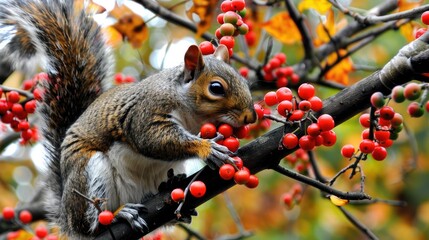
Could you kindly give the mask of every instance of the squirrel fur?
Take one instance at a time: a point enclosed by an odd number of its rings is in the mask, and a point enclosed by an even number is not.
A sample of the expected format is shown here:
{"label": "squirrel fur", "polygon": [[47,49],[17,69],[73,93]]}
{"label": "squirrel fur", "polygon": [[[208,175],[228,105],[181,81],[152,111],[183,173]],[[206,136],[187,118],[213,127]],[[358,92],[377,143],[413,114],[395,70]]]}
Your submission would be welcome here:
{"label": "squirrel fur", "polygon": [[0,57],[5,61],[10,62],[15,69],[25,69],[32,59],[42,65],[50,78],[44,84],[46,91],[38,108],[45,121],[42,130],[48,160],[46,206],[51,220],[60,227],[61,233],[71,238],[83,238],[94,236],[98,229],[98,212],[93,205],[74,192],[76,190],[89,197],[107,198],[107,210],[113,211],[122,208],[114,218],[125,218],[134,228],[143,229],[146,223],[137,214],[141,208],[140,204],[144,198],[156,193],[160,183],[167,180],[167,171],[173,168],[176,174],[184,171],[184,160],[197,157],[203,160],[210,166],[219,166],[230,159],[228,149],[211,140],[198,138],[197,134],[202,124],[208,121],[218,123],[223,122],[238,127],[255,121],[256,117],[248,84],[228,63],[229,57],[226,47],[220,45],[213,56],[203,56],[197,46],[190,46],[185,55],[183,64],[171,69],[167,69],[133,84],[125,84],[111,88],[109,84],[112,80],[114,60],[99,27],[85,10],[76,11],[72,1],[64,0],[0,0]]}

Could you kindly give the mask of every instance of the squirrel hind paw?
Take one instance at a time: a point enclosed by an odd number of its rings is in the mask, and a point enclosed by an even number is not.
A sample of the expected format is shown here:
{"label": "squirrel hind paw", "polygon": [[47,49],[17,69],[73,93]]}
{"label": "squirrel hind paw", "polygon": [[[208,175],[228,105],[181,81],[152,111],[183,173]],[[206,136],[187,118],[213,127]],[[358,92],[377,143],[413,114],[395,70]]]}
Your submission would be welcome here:
{"label": "squirrel hind paw", "polygon": [[116,220],[122,219],[128,222],[133,230],[136,231],[145,232],[149,232],[149,228],[146,222],[139,214],[140,212],[147,213],[147,209],[145,205],[141,204],[133,204],[129,203],[124,205],[120,211],[116,214],[115,219]]}

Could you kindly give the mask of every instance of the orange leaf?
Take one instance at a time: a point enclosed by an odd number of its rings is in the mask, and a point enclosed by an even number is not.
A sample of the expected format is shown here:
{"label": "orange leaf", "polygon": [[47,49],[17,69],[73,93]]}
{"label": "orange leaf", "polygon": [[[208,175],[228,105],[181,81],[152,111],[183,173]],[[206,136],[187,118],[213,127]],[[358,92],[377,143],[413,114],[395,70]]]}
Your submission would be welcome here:
{"label": "orange leaf", "polygon": [[210,27],[211,20],[215,12],[215,8],[218,1],[210,0],[193,0],[193,5],[187,12],[187,16],[192,20],[194,20],[194,14],[198,16],[197,35],[200,35],[207,31]]}
{"label": "orange leaf", "polygon": [[[349,76],[348,76],[353,70],[353,63],[351,60],[351,58],[347,57],[342,60],[332,68],[325,74],[325,78],[328,80],[336,82],[345,85],[347,85],[349,81]],[[337,57],[337,53],[333,53],[327,57],[327,60],[325,65],[329,65],[333,64],[337,61],[338,55]],[[338,51],[340,55],[343,56],[346,54],[346,50],[342,49]]]}
{"label": "orange leaf", "polygon": [[301,35],[298,29],[293,21],[287,12],[281,12],[272,17],[270,20],[262,24],[262,28],[269,34],[276,39],[285,44],[292,44],[296,42],[301,40]]}
{"label": "orange leaf", "polygon": [[346,205],[349,201],[349,200],[338,198],[338,197],[334,195],[330,195],[330,199],[333,204],[337,206],[342,206]]}
{"label": "orange leaf", "polygon": [[124,37],[126,37],[133,47],[136,48],[140,47],[144,41],[148,38],[148,31],[145,23],[143,19],[138,15],[134,13],[134,12],[124,5],[116,6],[110,13],[111,16],[117,19],[117,21],[112,27],[116,29]]}
{"label": "orange leaf", "polygon": [[122,34],[113,27],[111,26],[107,26],[109,27],[102,28],[102,30],[104,34],[107,38],[107,42],[110,46],[115,47],[119,45],[123,40],[123,38]]}
{"label": "orange leaf", "polygon": [[410,22],[400,27],[400,32],[404,37],[407,41],[407,42],[411,42],[411,41],[415,40],[415,33],[420,27],[421,26],[414,22]]}

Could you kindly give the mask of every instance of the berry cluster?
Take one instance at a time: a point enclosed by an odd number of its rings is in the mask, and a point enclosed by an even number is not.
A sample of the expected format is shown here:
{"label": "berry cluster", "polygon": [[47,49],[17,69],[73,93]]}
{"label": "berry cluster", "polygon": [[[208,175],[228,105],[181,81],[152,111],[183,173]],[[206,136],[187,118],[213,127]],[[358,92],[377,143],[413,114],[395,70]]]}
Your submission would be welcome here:
{"label": "berry cluster", "polygon": [[[245,36],[249,31],[249,26],[245,23],[243,19],[246,15],[245,2],[244,0],[224,0],[221,5],[221,9],[222,13],[217,16],[217,22],[222,25],[217,29],[215,33],[216,37],[219,41],[219,43],[225,45],[228,49],[230,57],[233,53],[233,48],[235,44],[235,39],[233,38],[240,34]],[[203,55],[206,55],[214,53],[215,49],[214,45],[209,41],[205,41],[200,43],[199,47]]]}
{"label": "berry cluster", "polygon": [[121,73],[117,73],[116,75],[115,73],[114,80],[115,84],[118,85],[126,83],[132,83],[136,82],[136,80],[133,76],[125,75]]}
{"label": "berry cluster", "polygon": [[[31,99],[19,90],[15,90],[4,87],[0,87],[0,96],[5,96],[0,99],[0,117],[1,122],[8,125],[16,132],[20,132],[21,138],[19,143],[24,144],[31,142],[34,142],[38,140],[38,133],[37,128],[31,127],[28,121],[28,116],[36,111],[36,100],[41,100],[42,96],[42,92],[40,88],[37,88],[37,83],[42,80],[48,79],[47,74],[45,73],[39,73],[34,78],[23,81],[22,90],[33,92],[34,99]],[[27,97],[24,100],[23,97]]]}
{"label": "berry cluster", "polygon": [[301,149],[297,149],[295,152],[288,155],[284,158],[285,163],[286,162],[298,172],[301,173],[306,173],[308,169],[310,166],[309,160],[309,156],[307,152],[300,148]]}
{"label": "berry cluster", "polygon": [[[200,181],[196,180],[198,181],[193,181],[189,186],[189,191],[193,197],[198,198],[200,198],[204,196],[206,192],[206,186],[204,182]],[[179,202],[184,201],[185,197],[185,192],[183,189],[179,188],[174,188],[170,195],[172,200],[175,202]]]}
{"label": "berry cluster", "polygon": [[287,86],[290,81],[293,84],[298,84],[299,80],[300,80],[299,75],[295,74],[293,68],[289,66],[285,66],[287,57],[284,53],[277,53],[274,57],[269,60],[267,64],[264,65],[262,69],[264,74],[264,81],[268,82],[272,82],[276,79],[276,85],[278,88]]}
{"label": "berry cluster", "polygon": [[302,198],[302,194],[303,190],[301,184],[297,183],[293,185],[289,192],[287,192],[282,195],[282,199],[284,203],[288,209],[292,209],[295,204],[299,204]]}
{"label": "berry cluster", "polygon": [[397,86],[392,89],[391,96],[392,100],[398,103],[402,103],[406,100],[412,101],[408,106],[407,111],[410,116],[416,118],[421,117],[424,113],[424,107],[428,113],[429,111],[429,84],[419,84],[412,82],[406,85],[405,87],[401,86]]}
{"label": "berry cluster", "polygon": [[[285,123],[301,122],[308,120],[312,122],[310,110],[316,112],[322,109],[323,105],[322,100],[315,95],[315,89],[313,85],[305,83],[298,86],[298,95],[301,100],[299,100],[295,97],[290,89],[286,87],[279,88],[276,92],[272,91],[265,94],[264,99],[265,103],[269,106],[273,106],[277,104],[277,113],[284,118]],[[288,149],[293,149],[298,146],[306,151],[311,150],[316,146],[324,145],[327,146],[332,146],[336,141],[336,134],[332,130],[335,125],[334,119],[329,114],[323,114],[317,118],[317,122],[309,124],[306,129],[307,134],[299,138],[293,133],[286,133],[282,139],[282,145]],[[262,106],[258,105],[255,108],[259,119],[265,116]]]}
{"label": "berry cluster", "polygon": [[[426,12],[422,13],[421,18],[422,23],[426,25],[429,25],[429,11],[424,11]],[[415,31],[414,35],[416,39],[423,35],[427,30],[427,26],[426,28],[420,28]]]}
{"label": "berry cluster", "polygon": [[[18,223],[19,224],[27,224],[31,223],[33,218],[32,214],[28,211],[24,210],[20,212],[18,217],[16,218],[16,214],[14,209],[10,207],[5,207],[2,212],[3,214],[3,219],[7,221],[14,221]],[[53,235],[48,235],[49,233],[48,229],[43,225],[38,225],[34,230],[34,235],[31,239],[37,240],[41,239],[50,240],[57,240],[58,238],[57,236]],[[13,232],[9,232],[6,237],[7,240],[14,240],[23,239],[23,235],[20,235],[20,231],[15,231]]]}

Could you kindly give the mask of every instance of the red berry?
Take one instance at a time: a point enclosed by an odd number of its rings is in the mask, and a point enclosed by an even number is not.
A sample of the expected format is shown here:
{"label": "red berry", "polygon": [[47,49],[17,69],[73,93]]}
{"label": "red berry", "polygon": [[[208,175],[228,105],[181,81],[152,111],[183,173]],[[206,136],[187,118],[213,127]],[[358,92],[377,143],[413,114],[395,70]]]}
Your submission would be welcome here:
{"label": "red berry", "polygon": [[249,181],[250,175],[249,171],[244,169],[242,169],[238,171],[234,174],[234,181],[238,184],[245,184]]}
{"label": "red berry", "polygon": [[405,101],[404,91],[404,87],[400,86],[395,86],[392,90],[392,98],[395,102],[400,103],[404,101]]}
{"label": "red berry", "polygon": [[345,145],[341,148],[341,152],[342,156],[344,156],[346,158],[350,158],[354,155],[355,149],[353,145],[349,144],[346,145]]}
{"label": "red berry", "polygon": [[223,24],[224,22],[224,13],[220,13],[220,15],[219,13],[217,17],[217,21],[219,24]]}
{"label": "red berry", "polygon": [[276,92],[272,91],[265,93],[264,99],[265,103],[269,106],[272,106],[278,103],[278,101],[277,97]]}
{"label": "red berry", "polygon": [[195,181],[191,183],[190,188],[189,187],[190,192],[194,197],[198,198],[203,197],[206,191],[206,185],[201,181]]}
{"label": "red berry", "polygon": [[220,31],[220,28],[217,28],[215,32],[215,35],[217,39],[219,39],[223,36]]}
{"label": "red berry", "polygon": [[213,54],[215,50],[215,48],[211,42],[207,41],[204,41],[200,43],[199,46],[200,49],[202,54],[205,55]]}
{"label": "red berry", "polygon": [[302,136],[299,140],[299,145],[303,150],[308,151],[312,150],[315,146],[315,139],[313,137],[306,135],[304,136]]}
{"label": "red berry", "polygon": [[275,69],[279,67],[280,67],[281,64],[279,59],[275,58],[272,58],[269,62],[269,63],[271,67],[271,69]]}
{"label": "red berry", "polygon": [[238,14],[232,11],[227,11],[229,12],[224,13],[224,17],[223,19],[224,23],[229,23],[233,25],[236,25],[238,20],[239,16]]}
{"label": "red berry", "polygon": [[284,87],[288,85],[288,81],[286,77],[278,77],[276,82],[276,86],[279,88]]}
{"label": "red berry", "polygon": [[18,103],[20,99],[20,96],[18,92],[14,91],[10,91],[7,95],[7,98],[9,102],[14,103]]}
{"label": "red berry", "polygon": [[421,18],[422,23],[426,25],[429,25],[429,11],[426,11],[422,13]]}
{"label": "red berry", "polygon": [[423,35],[427,30],[427,28],[419,28],[415,33],[415,37],[416,39]]}
{"label": "red berry", "polygon": [[291,101],[285,100],[283,101],[282,101],[278,104],[277,109],[278,113],[283,116],[286,117],[286,115],[292,111],[293,105]]}
{"label": "red berry", "polygon": [[255,32],[252,31],[248,32],[245,36],[244,34],[246,42],[248,45],[249,46],[254,46],[256,42],[256,37],[257,37]]}
{"label": "red berry", "polygon": [[233,157],[235,165],[236,165],[238,169],[242,169],[243,167],[243,162],[241,158],[237,156],[235,157]]}
{"label": "red berry", "polygon": [[98,215],[98,217],[99,223],[103,225],[110,225],[112,223],[114,216],[112,212],[107,210],[103,211]]}
{"label": "red berry", "polygon": [[33,81],[34,80],[28,79],[30,80],[25,80],[23,83],[23,87],[22,85],[23,90],[29,90],[34,86]]}
{"label": "red berry", "polygon": [[322,131],[328,131],[334,128],[335,127],[335,123],[333,117],[331,115],[327,114],[322,114],[324,115],[319,116],[317,122],[317,123]]}
{"label": "red berry", "polygon": [[366,129],[362,131],[361,138],[364,139],[369,139],[369,131],[370,133],[369,129]]}
{"label": "red berry", "polygon": [[221,5],[221,11],[225,13],[229,11],[233,11],[234,10],[232,6],[232,2],[230,0],[226,0],[222,2]]}
{"label": "red berry", "polygon": [[11,111],[16,115],[21,113],[25,110],[24,109],[22,105],[18,103],[14,103],[12,106]]}
{"label": "red berry", "polygon": [[417,118],[423,116],[424,112],[423,108],[420,104],[416,102],[411,102],[413,103],[410,103],[407,109],[407,111],[411,117]]}
{"label": "red berry", "polygon": [[123,82],[126,83],[132,83],[136,82],[136,79],[132,76],[125,76]]}
{"label": "red berry", "polygon": [[325,131],[320,134],[323,138],[323,145],[326,146],[333,146],[336,142],[336,135],[334,131],[330,130],[329,131]]}
{"label": "red berry", "polygon": [[374,134],[375,139],[381,142],[386,141],[390,138],[390,132],[387,130],[377,130],[379,131],[375,131]]}
{"label": "red berry", "polygon": [[262,119],[264,116],[264,110],[260,104],[254,104],[254,108],[257,115],[258,120],[259,119]]}
{"label": "red berry", "polygon": [[293,195],[290,193],[285,193],[284,195],[283,193],[282,199],[283,197],[283,201],[288,208],[291,208],[293,204]]}
{"label": "red berry", "polygon": [[226,138],[230,137],[233,133],[233,127],[231,125],[227,124],[221,124],[218,128],[218,132],[224,136],[224,138]]}
{"label": "red berry", "polygon": [[31,139],[33,135],[33,131],[30,129],[25,129],[27,130],[23,130],[21,133],[21,138],[25,140],[26,141],[27,141]]}
{"label": "red berry", "polygon": [[380,117],[386,120],[391,120],[394,116],[395,112],[392,107],[389,106],[385,106],[380,109]]}
{"label": "red berry", "polygon": [[241,67],[240,69],[239,67],[239,72],[241,76],[244,76],[242,77],[246,78],[248,77],[249,69],[247,67]]}
{"label": "red berry", "polygon": [[307,134],[311,136],[315,137],[319,135],[320,135],[321,131],[321,130],[318,124],[314,123],[310,124],[307,128]]}
{"label": "red berry", "polygon": [[36,236],[42,239],[46,237],[48,235],[48,231],[46,227],[41,225],[39,226],[37,226],[35,230],[35,232]]}
{"label": "red berry", "polygon": [[298,138],[295,134],[291,133],[287,133],[283,136],[282,140],[282,144],[288,149],[292,149],[295,148],[298,144]]}
{"label": "red berry", "polygon": [[26,102],[24,107],[26,112],[30,114],[35,112],[36,106],[36,102],[35,100],[31,100],[27,102]]}
{"label": "red berry", "polygon": [[239,146],[239,140],[237,138],[233,137],[229,137],[225,139],[224,138],[223,145],[227,147],[230,151],[235,152],[238,150]]}
{"label": "red berry", "polygon": [[309,99],[309,101],[311,104],[311,109],[316,112],[320,111],[321,110],[323,106],[323,102],[322,101],[319,97],[315,96],[313,96],[313,97]]}
{"label": "red berry", "polygon": [[359,117],[359,121],[361,125],[362,126],[366,128],[369,128],[370,126],[370,115],[369,113],[365,113],[363,114]]}
{"label": "red berry", "polygon": [[13,208],[9,207],[5,207],[3,210],[3,218],[6,220],[10,220],[14,218],[15,216],[15,212]]}
{"label": "red berry", "polygon": [[292,83],[294,84],[298,84],[300,79],[299,75],[294,73],[292,73],[290,77]]}
{"label": "red berry", "polygon": [[371,95],[370,101],[373,107],[378,108],[379,108],[383,107],[385,103],[385,99],[383,94],[380,92],[376,92]]}
{"label": "red berry", "polygon": [[420,97],[422,90],[421,92],[421,87],[419,84],[415,83],[410,83],[406,85],[404,89],[404,94],[405,98],[412,101],[417,99]]}
{"label": "red berry", "polygon": [[231,3],[232,8],[237,11],[240,11],[244,9],[245,7],[245,0],[232,0]]}
{"label": "red berry", "polygon": [[297,121],[301,120],[304,116],[304,112],[303,111],[298,109],[298,110],[293,111],[291,115],[290,115],[288,120],[291,121]]}
{"label": "red berry", "polygon": [[299,102],[298,107],[300,110],[305,111],[305,112],[310,110],[311,108],[311,104],[310,102],[306,100],[303,100]]}
{"label": "red berry", "polygon": [[12,119],[16,116],[10,111],[6,111],[1,118],[1,121],[4,123],[10,123],[14,120]]}
{"label": "red berry", "polygon": [[26,210],[24,210],[20,212],[19,217],[20,221],[25,224],[27,224],[31,222],[32,220],[32,214],[28,211]]}
{"label": "red berry", "polygon": [[385,140],[387,141],[381,141],[380,140],[379,145],[386,148],[390,147],[393,143],[393,140],[389,139]]}
{"label": "red berry", "polygon": [[219,174],[221,178],[225,180],[229,180],[233,178],[235,174],[235,168],[230,164],[223,164],[219,169]]}
{"label": "red berry", "polygon": [[[219,31],[222,36],[233,36],[235,31],[235,26],[233,24],[229,23],[225,23],[220,26]],[[222,39],[221,37],[220,39]]]}
{"label": "red berry", "polygon": [[363,139],[365,140],[362,140],[359,146],[360,151],[364,153],[371,153],[374,149],[375,145],[373,141],[368,139]]}
{"label": "red berry", "polygon": [[222,44],[224,45],[228,48],[233,48],[235,44],[235,42],[234,37],[230,36],[223,36],[220,40],[220,44]]}
{"label": "red berry", "polygon": [[20,123],[19,121],[17,128],[18,126],[18,129],[22,131],[22,130],[26,130],[30,128],[30,123],[29,125],[28,121],[21,121]]}
{"label": "red berry", "polygon": [[7,233],[6,238],[8,240],[18,240],[20,235],[20,231],[19,230],[17,231]]}
{"label": "red berry", "polygon": [[0,114],[4,114],[9,110],[9,106],[6,100],[4,99],[0,99]]}
{"label": "red berry", "polygon": [[285,87],[280,87],[282,88],[277,89],[276,94],[277,100],[280,102],[285,100],[290,101],[292,101],[293,97],[293,93],[292,92],[289,88]]}
{"label": "red berry", "polygon": [[287,58],[285,54],[283,53],[277,53],[274,57],[278,59],[280,62],[280,64],[282,64],[286,62],[286,58]]}
{"label": "red berry", "polygon": [[306,83],[304,83],[300,85],[298,89],[298,95],[301,99],[305,99],[305,100],[309,99],[315,95],[315,89],[313,85]]}
{"label": "red berry", "polygon": [[250,130],[249,125],[244,125],[246,126],[242,126],[238,128],[234,129],[234,135],[238,138],[240,139],[245,138],[248,136],[249,136]]}
{"label": "red berry", "polygon": [[179,188],[174,189],[171,193],[171,197],[174,202],[179,202],[183,200],[185,196],[183,190]]}
{"label": "red berry", "polygon": [[429,100],[428,100],[425,105],[425,108],[428,113],[429,111]]}
{"label": "red berry", "polygon": [[214,124],[210,123],[206,123],[200,128],[201,138],[210,139],[215,137],[217,133],[216,126]]}
{"label": "red berry", "polygon": [[380,161],[385,159],[387,155],[387,152],[385,148],[381,146],[377,146],[377,148],[376,146],[372,152],[372,157],[376,160]]}
{"label": "red berry", "polygon": [[254,175],[250,175],[248,181],[245,185],[247,186],[245,187],[252,188],[256,188],[259,184],[259,179]]}

